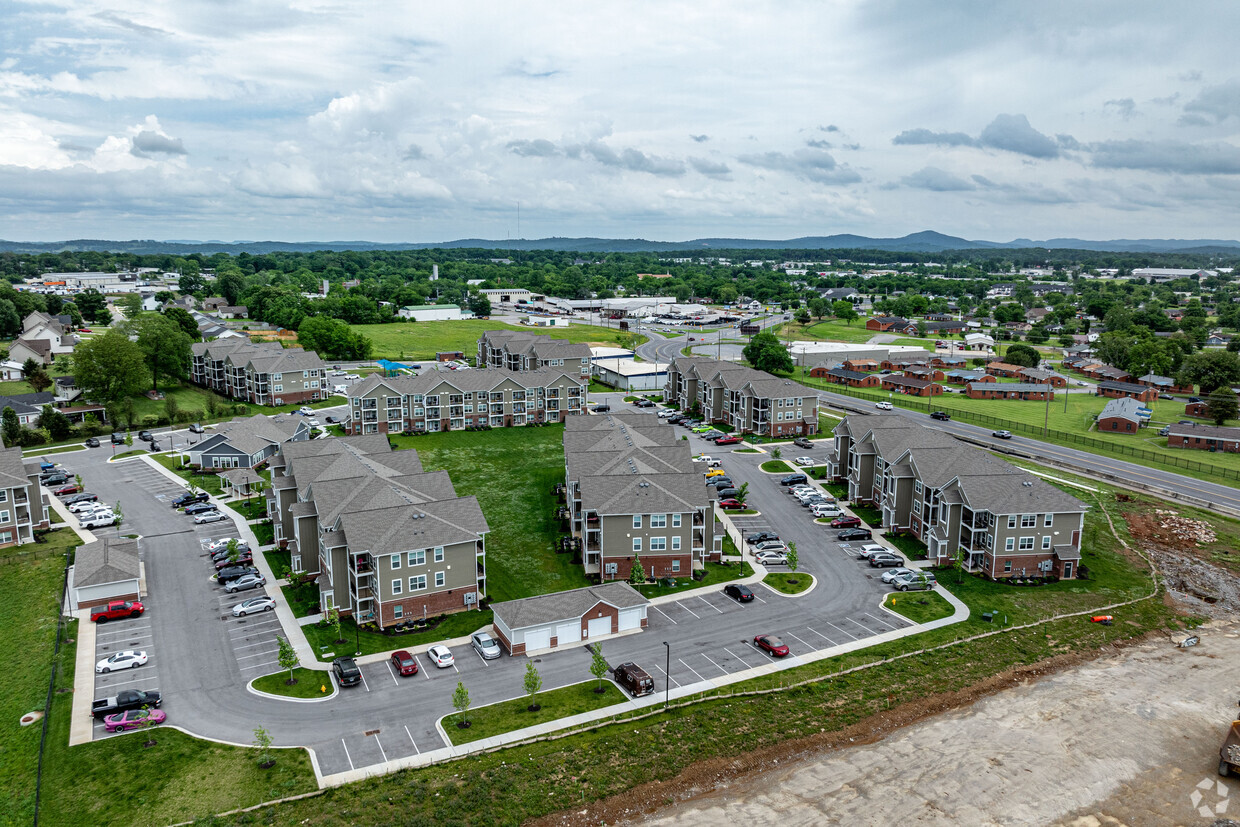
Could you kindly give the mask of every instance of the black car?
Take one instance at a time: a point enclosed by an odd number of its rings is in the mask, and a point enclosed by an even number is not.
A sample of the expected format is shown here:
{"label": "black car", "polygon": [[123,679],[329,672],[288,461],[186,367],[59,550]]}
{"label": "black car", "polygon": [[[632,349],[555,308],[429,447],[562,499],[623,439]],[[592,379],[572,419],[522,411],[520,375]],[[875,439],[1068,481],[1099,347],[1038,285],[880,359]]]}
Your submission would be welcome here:
{"label": "black car", "polygon": [[339,420],[335,417],[330,415],[325,418],[326,424],[336,424]]}
{"label": "black car", "polygon": [[80,502],[94,502],[98,500],[98,495],[84,492],[69,496],[63,503],[67,506]]}
{"label": "black car", "polygon": [[872,539],[872,533],[870,530],[861,528],[850,528],[838,532],[836,536],[838,540],[868,540]]}
{"label": "black car", "polygon": [[187,428],[191,433],[198,434],[202,434],[206,431],[201,424],[197,423],[193,423]]}
{"label": "black car", "polygon": [[731,498],[740,499],[741,495],[739,489],[732,487],[727,487],[723,488],[718,488],[717,492],[719,499],[726,499]]}
{"label": "black car", "polygon": [[778,535],[772,532],[763,531],[749,535],[745,540],[750,544],[756,544],[770,540],[778,540],[780,539]]}
{"label": "black car", "polygon": [[336,677],[337,681],[340,686],[354,686],[361,682],[362,676],[359,668],[353,658],[349,657],[341,657],[333,660],[332,665],[332,670]]}
{"label": "black car", "polygon": [[125,444],[125,435],[116,431],[111,434],[111,445],[121,445]]}
{"label": "black car", "polygon": [[605,413],[610,412],[611,409],[609,405],[603,404],[594,406],[592,409],[594,413]]}
{"label": "black car", "polygon": [[707,481],[710,486],[714,487],[718,490],[724,488],[733,487],[733,481],[725,475],[711,478]]}
{"label": "black car", "polygon": [[779,484],[785,486],[790,486],[809,483],[806,475],[802,473],[797,473],[795,474],[788,475],[780,479]]}
{"label": "black car", "polygon": [[209,501],[209,495],[205,492],[199,492],[195,493],[186,493],[179,496],[172,501],[172,506],[175,508],[185,507],[197,503],[203,503]]}
{"label": "black car", "polygon": [[1199,397],[1195,396],[1190,396],[1187,401],[1190,403],[1199,403],[1203,400]]}
{"label": "black car", "polygon": [[214,504],[207,502],[197,502],[186,507],[184,513],[187,515],[194,515],[217,510],[216,506]]}
{"label": "black car", "polygon": [[63,474],[53,474],[45,477],[41,477],[40,481],[44,486],[48,487],[64,485],[69,482],[69,478]]}
{"label": "black car", "polygon": [[151,442],[154,438],[150,431],[143,430],[138,433],[138,439],[142,441]]}
{"label": "black car", "polygon": [[748,587],[742,584],[729,584],[724,589],[724,594],[735,599],[739,602],[751,602],[754,598],[754,594]]}
{"label": "black car", "polygon": [[217,583],[223,584],[239,578],[247,574],[258,574],[258,570],[255,567],[247,565],[236,565],[220,569],[217,573]]}
{"label": "black car", "polygon": [[89,448],[93,448],[100,447],[100,443],[98,439],[94,437],[90,437],[85,440],[85,445]]}
{"label": "black car", "polygon": [[639,399],[634,403],[637,407],[644,408],[650,408],[655,406],[655,403],[647,399]]}
{"label": "black car", "polygon": [[929,414],[932,419],[943,421],[947,421],[951,419],[951,415],[946,412],[942,411],[936,411]]}
{"label": "black car", "polygon": [[[227,547],[226,547],[211,554],[211,559],[213,563],[217,563],[228,558],[229,554]],[[250,547],[245,543],[239,543],[237,546],[237,551],[239,555],[252,555]]]}

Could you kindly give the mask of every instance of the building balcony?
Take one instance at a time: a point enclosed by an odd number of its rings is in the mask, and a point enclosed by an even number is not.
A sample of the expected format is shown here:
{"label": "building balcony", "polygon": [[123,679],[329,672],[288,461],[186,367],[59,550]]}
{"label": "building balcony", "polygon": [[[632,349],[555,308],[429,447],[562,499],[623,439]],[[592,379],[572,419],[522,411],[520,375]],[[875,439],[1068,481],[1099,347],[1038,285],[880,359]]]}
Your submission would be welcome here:
{"label": "building balcony", "polygon": [[356,573],[363,574],[368,574],[374,571],[372,560],[369,555],[350,555],[349,565],[351,570]]}

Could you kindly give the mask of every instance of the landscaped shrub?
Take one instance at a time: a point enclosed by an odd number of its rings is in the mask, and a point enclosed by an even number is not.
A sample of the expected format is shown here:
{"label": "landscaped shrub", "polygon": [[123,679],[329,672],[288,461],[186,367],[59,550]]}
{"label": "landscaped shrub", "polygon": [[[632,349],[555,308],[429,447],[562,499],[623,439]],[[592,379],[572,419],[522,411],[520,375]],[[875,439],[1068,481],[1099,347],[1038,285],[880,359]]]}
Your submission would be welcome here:
{"label": "landscaped shrub", "polygon": [[159,423],[159,417],[152,415],[144,415],[141,419],[141,423],[144,429],[147,428],[156,427]]}

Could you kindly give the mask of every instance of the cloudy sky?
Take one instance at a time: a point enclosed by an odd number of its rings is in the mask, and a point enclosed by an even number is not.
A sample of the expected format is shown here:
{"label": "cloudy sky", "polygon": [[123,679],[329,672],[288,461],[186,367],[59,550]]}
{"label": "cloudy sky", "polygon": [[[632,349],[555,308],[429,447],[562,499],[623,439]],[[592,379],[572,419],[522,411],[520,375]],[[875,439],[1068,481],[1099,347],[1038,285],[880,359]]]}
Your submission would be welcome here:
{"label": "cloudy sky", "polygon": [[1240,187],[1240,7],[1233,3],[1057,2],[829,2],[729,3],[351,2],[7,0],[0,30],[0,239],[104,238],[431,241],[518,236],[524,237],[593,236],[678,240],[708,236],[784,238],[845,232],[887,237],[928,229],[971,238],[1236,238]]}

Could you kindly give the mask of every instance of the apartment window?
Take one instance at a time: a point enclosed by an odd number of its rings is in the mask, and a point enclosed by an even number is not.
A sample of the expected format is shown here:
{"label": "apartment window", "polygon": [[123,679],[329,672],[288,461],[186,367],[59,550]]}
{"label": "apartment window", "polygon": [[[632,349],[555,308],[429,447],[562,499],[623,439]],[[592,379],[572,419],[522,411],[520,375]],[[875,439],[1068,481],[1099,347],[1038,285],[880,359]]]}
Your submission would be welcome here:
{"label": "apartment window", "polygon": [[391,555],[391,570],[399,570],[401,567],[401,558],[399,554]]}
{"label": "apartment window", "polygon": [[677,528],[681,526],[682,515],[678,513],[672,515],[672,527]]}
{"label": "apartment window", "polygon": [[1044,517],[1044,523],[1043,523],[1045,527],[1051,527],[1053,523],[1053,514],[1047,513]]}
{"label": "apartment window", "polygon": [[0,544],[6,544],[11,542],[13,538],[12,532],[0,532]]}
{"label": "apartment window", "polygon": [[919,481],[915,481],[915,490],[916,494],[920,496],[923,492],[923,484]]}
{"label": "apartment window", "polygon": [[425,590],[427,587],[427,578],[425,574],[421,575],[413,576],[409,578],[409,589],[411,592]]}
{"label": "apartment window", "polygon": [[1024,551],[1033,550],[1035,546],[1035,538],[1030,536],[1031,537],[1021,537],[1019,541],[1019,550]]}
{"label": "apartment window", "polygon": [[651,514],[650,527],[653,528],[665,528],[667,524],[667,514]]}
{"label": "apartment window", "polygon": [[1051,547],[1051,535],[1047,535],[1042,537],[1042,550],[1049,550]]}
{"label": "apartment window", "polygon": [[394,619],[398,620],[402,619],[403,615],[403,605],[398,604],[393,607],[393,615]]}
{"label": "apartment window", "polygon": [[1009,551],[1013,551],[1015,547],[1015,538],[1010,537],[1006,539],[1005,546],[1005,550]]}
{"label": "apartment window", "polygon": [[411,551],[407,553],[407,565],[411,567],[424,565],[426,561],[426,554],[425,550],[419,550],[417,551]]}
{"label": "apartment window", "polygon": [[650,540],[650,551],[666,551],[666,537],[652,537]]}
{"label": "apartment window", "polygon": [[634,514],[632,521],[632,527],[638,529],[642,528],[642,515],[638,514]]}
{"label": "apartment window", "polygon": [[1008,520],[1008,528],[1016,528],[1016,515],[1009,515]]}
{"label": "apartment window", "polygon": [[634,537],[633,540],[633,552],[640,552],[642,549],[642,537]]}
{"label": "apartment window", "polygon": [[443,562],[444,558],[444,551],[443,547],[435,547],[434,549],[433,558],[435,563]]}
{"label": "apartment window", "polygon": [[435,588],[442,588],[445,584],[445,573],[441,571],[435,573]]}
{"label": "apartment window", "polygon": [[402,580],[398,578],[391,581],[391,590],[393,595],[398,595],[402,593],[402,588],[403,584]]}
{"label": "apartment window", "polygon": [[680,559],[673,559],[671,564],[671,568],[672,572],[680,572]]}
{"label": "apartment window", "polygon": [[919,516],[921,515],[922,505],[921,500],[913,500],[913,512]]}
{"label": "apartment window", "polygon": [[1012,570],[1012,560],[1006,560],[1004,564],[1004,569],[1005,573],[1010,573]]}
{"label": "apartment window", "polygon": [[671,547],[673,551],[678,551],[681,547],[681,536],[674,536],[671,539],[672,543]]}
{"label": "apartment window", "polygon": [[1021,515],[1021,527],[1026,528],[1035,527],[1037,523],[1037,515]]}

